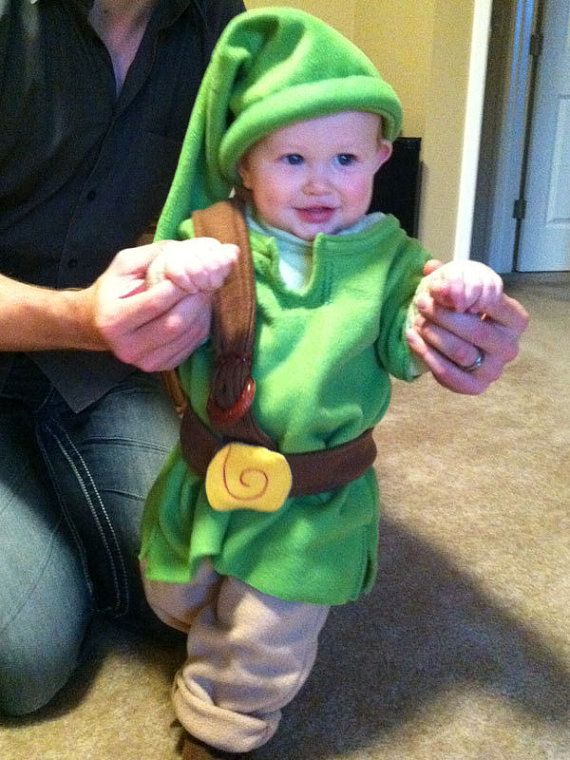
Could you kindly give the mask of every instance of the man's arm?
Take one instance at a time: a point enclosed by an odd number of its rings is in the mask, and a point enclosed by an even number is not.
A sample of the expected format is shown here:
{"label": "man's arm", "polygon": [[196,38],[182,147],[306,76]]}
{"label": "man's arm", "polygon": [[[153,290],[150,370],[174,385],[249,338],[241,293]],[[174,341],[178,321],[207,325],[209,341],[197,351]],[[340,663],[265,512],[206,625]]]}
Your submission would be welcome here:
{"label": "man's arm", "polygon": [[[176,367],[208,336],[211,316],[210,295],[205,293],[189,294],[167,279],[148,290],[142,288],[148,266],[161,250],[162,244],[158,243],[120,251],[108,268],[90,287],[79,290],[54,290],[21,283],[0,275],[0,351],[66,350],[111,351],[121,360],[148,372]],[[180,246],[188,245],[184,242],[168,243]]]}
{"label": "man's arm", "polygon": [[0,351],[26,351],[60,349],[72,349],[105,350],[106,346],[101,336],[97,335],[81,315],[80,298],[76,292],[68,290],[58,291],[18,282],[0,274]]}

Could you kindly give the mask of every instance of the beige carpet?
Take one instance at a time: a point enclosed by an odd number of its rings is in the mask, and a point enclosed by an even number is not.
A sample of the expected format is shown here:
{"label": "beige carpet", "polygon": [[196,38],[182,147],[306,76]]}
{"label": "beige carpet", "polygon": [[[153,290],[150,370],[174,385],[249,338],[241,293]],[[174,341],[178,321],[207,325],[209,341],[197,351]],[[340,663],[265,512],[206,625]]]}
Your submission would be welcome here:
{"label": "beige carpet", "polygon": [[[378,466],[384,501],[380,575],[374,592],[360,603],[335,610],[325,629],[319,659],[309,682],[285,714],[279,735],[251,760],[570,760],[570,681],[569,586],[570,544],[570,276],[518,276],[509,281],[507,290],[521,299],[533,316],[520,356],[497,385],[480,399],[449,395],[427,377],[412,386],[396,383],[392,408],[377,434],[380,451]],[[9,760],[175,760],[177,734],[168,700],[169,683],[183,650],[155,647],[147,641],[102,622],[91,639],[86,663],[53,705],[31,719],[0,722],[0,759]]]}

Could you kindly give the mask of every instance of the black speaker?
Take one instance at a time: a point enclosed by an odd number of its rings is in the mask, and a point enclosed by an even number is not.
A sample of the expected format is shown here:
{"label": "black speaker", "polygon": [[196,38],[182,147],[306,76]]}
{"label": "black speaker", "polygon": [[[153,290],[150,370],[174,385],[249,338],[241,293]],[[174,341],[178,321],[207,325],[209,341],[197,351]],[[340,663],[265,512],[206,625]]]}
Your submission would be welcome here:
{"label": "black speaker", "polygon": [[421,138],[409,137],[400,137],[394,141],[392,155],[388,162],[382,166],[375,176],[373,194],[369,211],[379,211],[392,214],[399,220],[402,227],[411,237],[417,236],[421,171],[420,153],[421,147]]}

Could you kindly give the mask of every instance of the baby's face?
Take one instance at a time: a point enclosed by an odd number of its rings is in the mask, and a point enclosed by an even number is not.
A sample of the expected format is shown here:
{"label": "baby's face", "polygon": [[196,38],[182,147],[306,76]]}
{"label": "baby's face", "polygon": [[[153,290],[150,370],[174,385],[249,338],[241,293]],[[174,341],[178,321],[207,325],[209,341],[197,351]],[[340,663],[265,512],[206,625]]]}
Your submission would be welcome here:
{"label": "baby's face", "polygon": [[380,138],[380,117],[374,114],[361,112],[341,112],[335,114],[296,123],[273,132],[254,145],[242,159],[239,170],[244,186],[251,191],[257,214],[268,224],[289,232],[305,240],[313,240],[318,233],[334,234],[354,223],[366,213],[371,200],[374,173],[391,156],[391,143]]}

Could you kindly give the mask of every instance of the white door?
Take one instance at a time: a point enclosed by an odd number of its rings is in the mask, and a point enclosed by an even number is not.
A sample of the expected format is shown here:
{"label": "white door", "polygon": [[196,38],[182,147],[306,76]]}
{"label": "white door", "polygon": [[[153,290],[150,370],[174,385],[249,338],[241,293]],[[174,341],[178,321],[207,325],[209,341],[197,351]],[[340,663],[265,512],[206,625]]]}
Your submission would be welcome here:
{"label": "white door", "polygon": [[535,105],[533,114],[529,153],[526,192],[526,212],[521,228],[517,270],[522,272],[570,270],[570,0],[546,0],[543,31],[544,41],[538,67]]}

